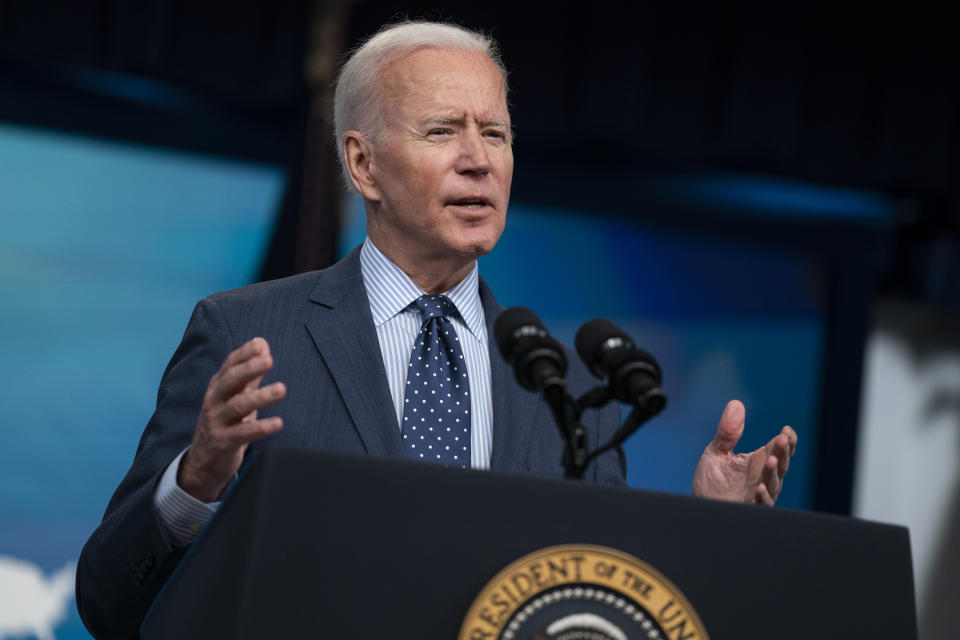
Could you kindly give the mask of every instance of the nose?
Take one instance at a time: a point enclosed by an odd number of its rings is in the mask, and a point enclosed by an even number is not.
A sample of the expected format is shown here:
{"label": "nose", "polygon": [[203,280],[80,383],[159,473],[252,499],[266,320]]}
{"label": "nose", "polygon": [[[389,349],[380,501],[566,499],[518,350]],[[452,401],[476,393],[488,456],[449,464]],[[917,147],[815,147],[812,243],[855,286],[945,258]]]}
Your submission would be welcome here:
{"label": "nose", "polygon": [[460,139],[460,152],[455,167],[456,171],[461,174],[472,175],[485,175],[491,171],[491,165],[487,147],[483,138],[479,131],[468,127],[463,133]]}

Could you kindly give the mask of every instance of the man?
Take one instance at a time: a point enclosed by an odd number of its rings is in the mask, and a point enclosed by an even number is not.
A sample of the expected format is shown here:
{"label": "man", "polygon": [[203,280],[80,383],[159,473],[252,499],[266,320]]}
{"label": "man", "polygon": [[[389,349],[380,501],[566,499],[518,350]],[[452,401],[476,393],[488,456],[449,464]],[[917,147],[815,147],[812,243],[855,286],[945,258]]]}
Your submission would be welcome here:
{"label": "man", "polygon": [[[511,123],[506,101],[506,75],[490,39],[451,25],[407,23],[382,30],[352,55],[340,75],[335,102],[337,138],[346,177],[366,203],[368,238],[363,247],[329,269],[219,294],[199,303],[161,382],[156,411],[144,433],[134,463],[109,504],[104,520],[88,541],[78,565],[77,598],[84,624],[98,637],[131,637],[159,589],[211,515],[249,453],[266,442],[339,451],[440,461],[454,465],[560,475],[563,443],[542,400],[517,385],[508,366],[489,344],[490,328],[501,309],[477,273],[476,258],[492,250],[503,231],[513,170]],[[743,430],[744,410],[735,400],[725,410],[715,439],[706,449],[694,477],[694,494],[766,504],[774,503],[797,440],[789,426],[762,448],[746,456],[731,453]],[[593,448],[606,441],[619,424],[617,406],[583,414]],[[586,477],[595,482],[624,483],[622,452],[611,452],[593,462]],[[592,381],[573,356],[567,382],[576,393],[586,390]]]}

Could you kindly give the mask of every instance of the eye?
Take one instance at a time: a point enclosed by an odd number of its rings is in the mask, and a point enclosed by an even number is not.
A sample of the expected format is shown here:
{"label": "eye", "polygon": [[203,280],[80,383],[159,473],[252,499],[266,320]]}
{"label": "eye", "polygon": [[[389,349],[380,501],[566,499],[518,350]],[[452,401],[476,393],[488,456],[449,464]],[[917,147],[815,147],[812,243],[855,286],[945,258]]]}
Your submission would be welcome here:
{"label": "eye", "polygon": [[446,136],[452,134],[452,130],[448,128],[439,127],[437,128],[430,129],[427,133],[428,136],[436,137],[437,136]]}
{"label": "eye", "polygon": [[497,130],[488,130],[484,132],[484,136],[498,140],[506,140],[506,135],[503,131]]}

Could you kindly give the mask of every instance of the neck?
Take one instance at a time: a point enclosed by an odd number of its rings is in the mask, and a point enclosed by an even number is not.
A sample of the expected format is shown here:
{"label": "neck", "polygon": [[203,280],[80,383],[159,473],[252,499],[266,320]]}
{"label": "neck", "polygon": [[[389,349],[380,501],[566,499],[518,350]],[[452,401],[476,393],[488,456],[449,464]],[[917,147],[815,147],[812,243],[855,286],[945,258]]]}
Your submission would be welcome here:
{"label": "neck", "polygon": [[472,269],[476,258],[468,256],[431,255],[427,252],[403,251],[394,244],[371,236],[370,238],[374,245],[416,284],[425,294],[441,294],[450,290],[466,278]]}

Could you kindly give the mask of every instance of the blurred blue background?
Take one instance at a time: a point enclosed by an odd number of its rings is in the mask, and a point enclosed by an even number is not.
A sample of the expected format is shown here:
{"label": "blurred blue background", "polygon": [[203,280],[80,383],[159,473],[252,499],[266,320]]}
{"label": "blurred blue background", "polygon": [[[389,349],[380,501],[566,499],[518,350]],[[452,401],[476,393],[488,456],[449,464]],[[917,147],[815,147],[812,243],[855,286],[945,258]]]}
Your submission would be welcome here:
{"label": "blurred blue background", "polygon": [[[4,231],[0,236],[0,403],[4,417],[0,464],[0,554],[28,560],[49,572],[78,557],[84,541],[98,524],[109,498],[133,458],[141,432],[153,410],[160,375],[179,340],[194,304],[208,293],[249,283],[257,276],[286,180],[283,169],[0,124],[0,214]],[[71,616],[57,637],[87,637],[72,606]]]}
{"label": "blurred blue background", "polygon": [[[0,373],[0,403],[6,410],[5,446],[0,451],[0,554],[30,560],[48,573],[75,559],[132,459],[142,429],[151,414],[160,375],[176,345],[195,302],[209,293],[254,282],[266,251],[287,181],[283,168],[5,125],[0,126],[0,176],[6,232],[0,240],[3,269],[0,284],[0,346],[5,365]],[[629,482],[638,487],[687,494],[694,467],[727,400],[738,397],[748,405],[748,428],[742,448],[758,447],[785,422],[797,428],[802,443],[781,501],[786,507],[810,507],[823,323],[823,270],[815,257],[662,230],[585,211],[564,211],[517,203],[511,206],[505,235],[495,251],[481,260],[481,269],[503,305],[532,307],[557,337],[570,343],[579,325],[593,317],[611,318],[660,360],[669,407],[627,443]],[[349,198],[340,245],[343,253],[362,240],[364,219],[360,200]],[[86,637],[75,612],[57,637]]]}

